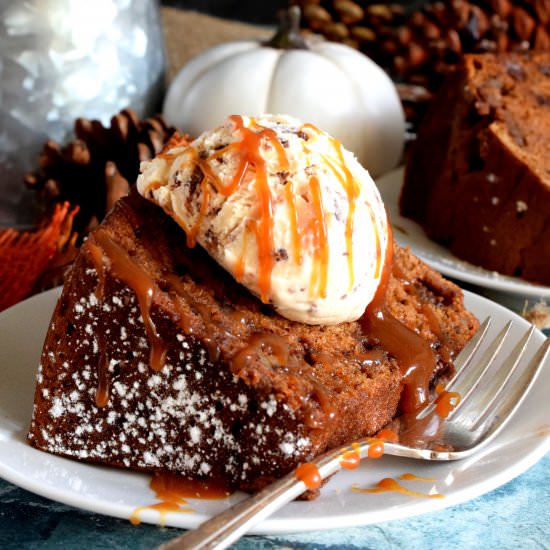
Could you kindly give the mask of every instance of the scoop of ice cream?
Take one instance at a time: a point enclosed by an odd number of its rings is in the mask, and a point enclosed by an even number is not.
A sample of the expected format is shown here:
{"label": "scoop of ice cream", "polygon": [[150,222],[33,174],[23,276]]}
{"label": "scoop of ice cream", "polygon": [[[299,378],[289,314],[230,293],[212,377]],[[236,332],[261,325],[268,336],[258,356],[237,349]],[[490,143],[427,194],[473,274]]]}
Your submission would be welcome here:
{"label": "scoop of ice cream", "polygon": [[311,324],[334,324],[358,319],[373,298],[380,282],[388,239],[388,221],[382,201],[373,180],[352,154],[335,139],[314,126],[286,116],[265,115],[254,119],[242,116],[230,116],[221,127],[204,133],[189,145],[169,148],[154,159],[143,163],[137,185],[140,193],[163,208],[185,231],[189,246],[198,243],[239,282],[282,315],[289,319]]}

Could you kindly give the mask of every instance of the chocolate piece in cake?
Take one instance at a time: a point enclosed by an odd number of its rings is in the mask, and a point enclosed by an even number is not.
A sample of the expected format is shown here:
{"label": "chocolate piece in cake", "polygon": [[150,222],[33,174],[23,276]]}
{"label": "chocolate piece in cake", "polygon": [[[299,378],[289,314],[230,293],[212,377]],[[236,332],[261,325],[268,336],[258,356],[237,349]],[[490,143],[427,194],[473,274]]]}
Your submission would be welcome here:
{"label": "chocolate piece in cake", "polygon": [[[121,201],[84,244],[52,318],[42,354],[29,439],[33,446],[59,455],[121,467],[153,471],[175,471],[192,478],[224,478],[232,487],[255,490],[330,447],[377,432],[395,415],[403,388],[402,366],[359,321],[330,326],[304,325],[281,317],[238,284],[199,247],[187,248],[182,230],[156,206],[134,193]],[[386,313],[400,319],[424,348],[433,350],[435,368],[429,374],[430,378],[449,371],[452,359],[474,332],[478,322],[463,308],[461,291],[404,250],[397,248],[385,302]]]}
{"label": "chocolate piece in cake", "polygon": [[433,103],[421,126],[407,166],[400,204],[402,214],[419,222],[432,239],[446,245],[459,257],[487,269],[549,285],[550,281],[550,160],[547,143],[550,126],[550,53],[534,52],[530,54],[490,54],[466,55],[458,68],[448,79]]}

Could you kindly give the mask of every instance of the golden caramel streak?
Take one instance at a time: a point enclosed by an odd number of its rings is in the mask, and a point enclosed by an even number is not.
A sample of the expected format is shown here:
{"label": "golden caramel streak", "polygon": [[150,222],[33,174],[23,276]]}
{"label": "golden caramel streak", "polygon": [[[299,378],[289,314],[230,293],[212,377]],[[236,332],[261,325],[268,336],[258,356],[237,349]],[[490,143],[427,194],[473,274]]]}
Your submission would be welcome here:
{"label": "golden caramel streak", "polygon": [[370,205],[368,209],[370,216],[375,237],[376,255],[376,262],[374,274],[374,278],[378,278],[380,276],[382,265],[382,254],[380,237],[377,228],[374,213]]}
{"label": "golden caramel streak", "polygon": [[287,203],[289,210],[289,220],[292,238],[293,257],[296,264],[301,265],[303,260],[303,257],[301,245],[301,239],[302,237],[298,225],[298,215],[296,205],[296,200],[293,187],[294,187],[292,180],[287,182],[285,188],[285,192]]}
{"label": "golden caramel streak", "polygon": [[[353,177],[345,167],[338,163],[328,156],[324,156],[323,158],[340,182],[346,192],[348,199],[348,214],[346,220],[346,228],[345,232],[346,240],[346,246],[348,270],[350,283],[349,288],[353,288],[354,280],[354,275],[353,264],[354,260],[353,255],[353,233],[355,209],[355,199],[359,195],[352,192],[348,183],[348,174],[353,180]],[[340,170],[344,172],[343,176]]]}
{"label": "golden caramel streak", "polygon": [[208,177],[203,174],[203,177],[200,184],[202,193],[201,205],[197,219],[193,226],[187,234],[187,238],[188,246],[193,247],[196,243],[196,237],[200,229],[203,220],[208,209],[210,194],[209,181]]}
{"label": "golden caramel streak", "polygon": [[315,260],[318,266],[319,277],[318,278],[317,295],[325,299],[327,292],[327,273],[329,256],[328,239],[325,214],[323,208],[321,191],[318,177],[312,176],[309,181],[312,197],[313,208],[315,213],[314,230],[316,243],[315,250]]}

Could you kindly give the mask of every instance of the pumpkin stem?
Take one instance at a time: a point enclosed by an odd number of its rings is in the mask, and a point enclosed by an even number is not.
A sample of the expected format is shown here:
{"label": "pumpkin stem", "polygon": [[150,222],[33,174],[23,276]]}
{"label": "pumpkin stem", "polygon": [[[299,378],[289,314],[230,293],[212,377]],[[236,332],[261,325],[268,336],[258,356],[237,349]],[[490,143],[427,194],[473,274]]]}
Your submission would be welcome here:
{"label": "pumpkin stem", "polygon": [[291,5],[288,10],[282,10],[279,16],[280,22],[279,27],[274,36],[269,40],[264,43],[265,46],[280,49],[309,49],[303,36],[300,31],[300,24],[301,12],[300,7],[296,5]]}

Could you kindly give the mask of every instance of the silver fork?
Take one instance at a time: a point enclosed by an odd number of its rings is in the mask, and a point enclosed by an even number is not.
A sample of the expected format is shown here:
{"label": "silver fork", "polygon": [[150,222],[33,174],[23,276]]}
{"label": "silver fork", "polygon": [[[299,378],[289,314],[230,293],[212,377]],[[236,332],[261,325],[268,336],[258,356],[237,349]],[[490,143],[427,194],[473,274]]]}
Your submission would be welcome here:
{"label": "silver fork", "polygon": [[[498,434],[514,414],[529,391],[549,354],[550,338],[546,338],[527,365],[522,364],[526,349],[536,328],[530,327],[503,361],[496,360],[513,323],[509,321],[495,338],[487,344],[477,361],[472,361],[479,348],[487,339],[487,333],[491,320],[487,318],[473,337],[454,361],[456,375],[446,384],[445,391],[459,393],[460,400],[440,425],[441,433],[437,438],[447,450],[414,447],[392,442],[384,442],[384,454],[421,459],[445,461],[464,458],[476,452]],[[304,482],[298,479],[295,472],[291,472],[254,495],[236,504],[225,511],[201,524],[198,528],[160,546],[156,550],[209,549],[224,549],[243,535],[249,529],[304,492],[306,488]],[[356,441],[351,445],[338,447],[311,461],[323,480],[342,469],[342,455],[351,450],[362,458],[366,457],[373,442],[380,443],[376,438],[368,437]],[[439,415],[434,414],[436,404],[435,399],[416,416],[416,421],[429,420]]]}

